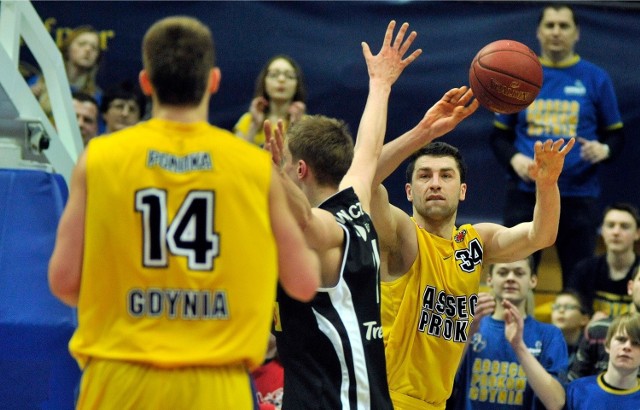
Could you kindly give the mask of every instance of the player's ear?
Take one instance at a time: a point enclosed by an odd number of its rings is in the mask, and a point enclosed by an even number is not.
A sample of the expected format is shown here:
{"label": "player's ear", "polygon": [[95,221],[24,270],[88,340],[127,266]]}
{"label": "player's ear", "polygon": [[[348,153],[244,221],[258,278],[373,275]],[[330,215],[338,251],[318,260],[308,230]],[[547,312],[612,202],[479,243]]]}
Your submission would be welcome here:
{"label": "player's ear", "polygon": [[210,70],[209,79],[209,93],[214,94],[218,91],[221,78],[221,72],[219,68],[215,67]]}
{"label": "player's ear", "polygon": [[462,183],[461,185],[459,199],[460,201],[464,201],[466,197],[467,184],[466,183]]}
{"label": "player's ear", "polygon": [[144,69],[140,71],[139,76],[139,80],[140,86],[142,91],[145,96],[151,96],[153,91],[153,87],[150,80],[149,76],[146,70],[145,71]]}
{"label": "player's ear", "polygon": [[298,179],[302,179],[309,175],[310,171],[310,169],[304,160],[300,159],[297,163],[297,169],[296,171]]}
{"label": "player's ear", "polygon": [[405,183],[405,191],[407,199],[410,202],[412,202],[412,187],[410,183]]}

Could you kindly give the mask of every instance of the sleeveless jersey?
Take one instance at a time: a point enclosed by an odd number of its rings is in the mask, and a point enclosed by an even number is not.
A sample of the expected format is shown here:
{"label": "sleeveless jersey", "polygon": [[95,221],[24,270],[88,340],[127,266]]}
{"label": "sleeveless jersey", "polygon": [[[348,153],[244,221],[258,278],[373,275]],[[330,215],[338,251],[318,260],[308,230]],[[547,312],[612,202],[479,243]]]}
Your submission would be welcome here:
{"label": "sleeveless jersey", "polygon": [[344,254],[339,280],[335,287],[319,289],[315,299],[309,303],[301,303],[291,299],[279,286],[277,300],[275,327],[278,349],[285,372],[283,409],[392,409],[386,378],[384,348],[380,323],[379,251],[376,232],[369,216],[362,209],[353,188],[348,188],[327,199],[319,207],[332,213],[344,232]]}
{"label": "sleeveless jersey", "polygon": [[244,365],[252,369],[262,362],[266,348],[277,279],[277,251],[269,216],[269,195],[272,166],[267,153],[237,138],[228,132],[205,123],[184,124],[154,119],[110,135],[92,140],[87,149],[86,181],[87,193],[84,256],[78,310],[78,327],[70,342],[70,350],[83,368],[91,357],[145,363],[159,367]]}
{"label": "sleeveless jersey", "polygon": [[448,240],[431,234],[417,225],[418,255],[408,272],[392,282],[382,282],[382,316],[387,364],[387,371],[392,400],[396,409],[444,409],[446,401],[452,391],[455,374],[461,359],[475,308],[483,264],[483,244],[473,225],[463,225],[452,232],[452,239]]}

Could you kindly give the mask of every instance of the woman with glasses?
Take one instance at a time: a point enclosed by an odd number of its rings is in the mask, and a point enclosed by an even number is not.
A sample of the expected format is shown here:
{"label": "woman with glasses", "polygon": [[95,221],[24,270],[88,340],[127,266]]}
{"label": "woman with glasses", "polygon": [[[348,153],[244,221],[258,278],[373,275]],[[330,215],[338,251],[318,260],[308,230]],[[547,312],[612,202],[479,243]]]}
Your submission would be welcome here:
{"label": "woman with glasses", "polygon": [[239,137],[262,147],[265,141],[265,135],[263,129],[263,123],[268,118],[272,124],[277,124],[278,120],[283,120],[285,132],[289,125],[300,119],[306,112],[306,91],[301,68],[298,63],[289,56],[280,54],[270,58],[262,69],[257,79],[255,93],[248,112],[242,116],[233,128],[233,132]]}

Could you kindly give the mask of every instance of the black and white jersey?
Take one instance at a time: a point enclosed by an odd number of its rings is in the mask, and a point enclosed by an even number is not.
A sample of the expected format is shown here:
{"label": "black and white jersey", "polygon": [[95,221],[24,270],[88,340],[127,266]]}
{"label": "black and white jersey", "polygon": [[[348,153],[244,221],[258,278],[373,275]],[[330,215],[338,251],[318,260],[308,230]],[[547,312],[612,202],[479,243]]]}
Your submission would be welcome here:
{"label": "black and white jersey", "polygon": [[298,302],[287,296],[282,288],[278,287],[275,329],[278,350],[285,370],[283,409],[392,409],[387,382],[382,329],[380,315],[380,298],[379,273],[380,261],[377,235],[370,217],[362,209],[358,198],[351,187],[339,192],[322,203],[319,207],[332,213],[344,232],[344,255],[340,270],[339,280],[335,287],[319,289],[315,298],[309,303]]}

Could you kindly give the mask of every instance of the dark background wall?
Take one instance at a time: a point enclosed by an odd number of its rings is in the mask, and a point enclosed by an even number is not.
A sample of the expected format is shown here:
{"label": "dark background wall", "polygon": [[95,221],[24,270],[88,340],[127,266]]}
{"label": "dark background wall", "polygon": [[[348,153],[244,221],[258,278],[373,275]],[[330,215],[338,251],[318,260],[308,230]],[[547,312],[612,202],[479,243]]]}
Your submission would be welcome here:
{"label": "dark background wall", "polygon": [[[419,35],[413,46],[423,48],[424,54],[405,71],[394,87],[391,97],[387,141],[415,125],[434,102],[448,89],[468,83],[468,67],[475,53],[487,43],[500,39],[512,39],[525,43],[535,51],[539,49],[535,33],[540,11],[545,2],[512,2],[361,1],[353,2],[236,2],[140,1],[130,2],[34,2],[34,6],[54,37],[59,39],[68,28],[89,23],[103,33],[105,50],[98,80],[103,87],[127,79],[135,80],[140,69],[140,42],[145,31],[156,19],[175,14],[196,16],[211,27],[217,46],[218,65],[222,71],[222,86],[211,102],[211,122],[229,130],[247,108],[253,93],[255,77],[266,60],[274,54],[285,53],[295,58],[303,67],[309,92],[308,111],[338,117],[347,121],[355,135],[366,96],[368,81],[359,43],[366,40],[377,53],[388,21],[409,22]],[[616,89],[627,135],[625,153],[613,163],[601,166],[603,184],[602,205],[615,201],[630,201],[640,206],[640,149],[637,141],[640,124],[640,83],[638,67],[640,60],[640,4],[629,2],[582,2],[574,5],[582,29],[577,51],[582,57],[603,67],[610,73]],[[462,149],[470,168],[467,199],[460,207],[459,222],[475,222],[479,220],[501,221],[504,192],[504,172],[496,163],[488,144],[488,135],[492,127],[492,113],[482,108],[443,139]],[[402,168],[385,182],[395,204],[410,210],[404,195]]]}

